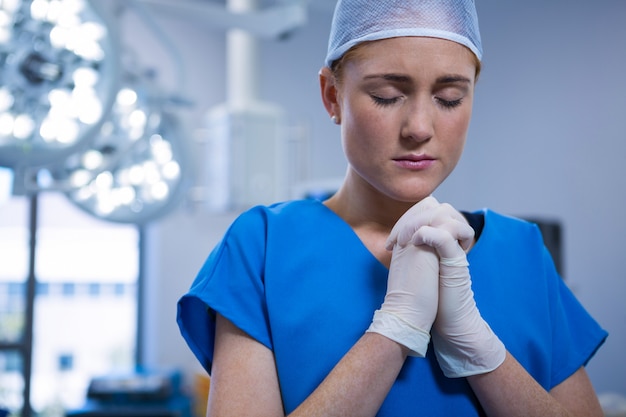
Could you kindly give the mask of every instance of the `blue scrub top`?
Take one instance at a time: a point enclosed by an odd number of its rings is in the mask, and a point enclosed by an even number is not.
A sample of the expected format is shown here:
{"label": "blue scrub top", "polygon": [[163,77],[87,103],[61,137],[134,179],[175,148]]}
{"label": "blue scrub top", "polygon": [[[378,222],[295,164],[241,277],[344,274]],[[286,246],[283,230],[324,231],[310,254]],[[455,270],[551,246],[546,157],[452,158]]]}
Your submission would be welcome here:
{"label": "blue scrub top", "polygon": [[[285,410],[290,413],[309,395],[369,327],[374,311],[379,308],[385,295],[388,269],[371,254],[347,223],[318,201],[304,200],[256,207],[242,214],[231,226],[220,243],[212,252],[197,276],[189,292],[180,299],[178,307],[178,323],[183,337],[206,370],[210,373],[215,331],[215,311],[219,313],[274,352]],[[481,236],[468,255],[473,289],[479,311],[511,353],[545,389],[549,390],[567,378],[588,361],[608,335],[584,309],[558,275],[537,226],[484,209],[485,223]],[[379,416],[477,416],[484,414],[465,378],[449,379],[441,373],[431,347],[425,359],[409,357],[379,412]]]}

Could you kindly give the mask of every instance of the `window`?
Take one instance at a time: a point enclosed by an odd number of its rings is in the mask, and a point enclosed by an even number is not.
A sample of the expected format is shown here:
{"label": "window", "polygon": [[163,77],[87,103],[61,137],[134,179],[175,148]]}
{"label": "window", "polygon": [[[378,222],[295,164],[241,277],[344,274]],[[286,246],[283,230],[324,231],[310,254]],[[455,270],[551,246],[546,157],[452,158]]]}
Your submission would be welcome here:
{"label": "window", "polygon": [[139,231],[135,226],[104,222],[88,215],[59,193],[45,193],[37,197],[37,212],[34,274],[36,281],[33,314],[32,372],[30,376],[25,375],[25,351],[21,347],[27,323],[27,279],[29,275],[29,256],[31,248],[29,236],[29,223],[30,197],[14,197],[0,205],[0,408],[4,407],[16,412],[23,408],[24,384],[30,383],[30,402],[34,412],[53,416],[55,411],[83,406],[89,381],[93,376],[116,372],[132,371],[135,367],[139,262]]}

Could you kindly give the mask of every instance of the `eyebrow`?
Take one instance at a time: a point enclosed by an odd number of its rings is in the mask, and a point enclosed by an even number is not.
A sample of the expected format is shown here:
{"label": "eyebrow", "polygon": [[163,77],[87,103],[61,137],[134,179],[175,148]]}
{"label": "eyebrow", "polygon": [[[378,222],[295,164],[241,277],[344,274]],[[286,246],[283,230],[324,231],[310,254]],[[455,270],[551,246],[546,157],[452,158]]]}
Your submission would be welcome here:
{"label": "eyebrow", "polygon": [[[365,75],[365,79],[375,79],[380,78],[389,81],[400,83],[407,83],[411,82],[411,77],[405,75],[389,73],[390,74],[374,74],[366,76]],[[437,78],[436,83],[440,84],[467,83],[470,84],[471,80],[464,76],[452,74],[451,75],[447,75]]]}
{"label": "eyebrow", "polygon": [[407,76],[398,74],[390,74],[387,73],[383,74],[374,74],[368,75],[363,78],[368,79],[383,79],[389,81],[397,82],[402,83],[407,83],[411,81],[411,78]]}
{"label": "eyebrow", "polygon": [[462,83],[471,83],[470,79],[464,76],[458,75],[446,75],[448,76],[444,76],[437,79],[437,83],[442,84],[448,84],[461,82]]}

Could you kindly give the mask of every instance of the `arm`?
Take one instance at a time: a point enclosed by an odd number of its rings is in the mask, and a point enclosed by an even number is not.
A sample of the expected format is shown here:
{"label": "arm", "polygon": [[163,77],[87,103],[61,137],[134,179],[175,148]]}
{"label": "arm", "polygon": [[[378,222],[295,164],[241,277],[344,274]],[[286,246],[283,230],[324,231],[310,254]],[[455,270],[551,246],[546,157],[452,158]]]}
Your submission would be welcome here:
{"label": "arm", "polygon": [[228,320],[219,315],[216,319],[216,330],[214,352],[211,373],[211,382],[207,410],[207,416],[253,416],[252,409],[256,412],[258,416],[280,416],[284,415],[278,387],[278,380],[272,352],[260,343],[254,340],[236,327]]}
{"label": "arm", "polygon": [[[211,378],[211,385],[207,415],[211,417],[228,416],[284,416],[280,391],[273,354],[270,350],[247,335],[226,319],[218,315],[217,324],[215,350]],[[299,406],[291,415],[312,417],[317,416],[374,416],[385,398],[389,389],[395,380],[407,356],[408,349],[377,333],[366,333],[336,366],[310,397]]]}
{"label": "arm", "polygon": [[460,239],[468,236],[464,222],[450,205],[441,205],[436,212],[426,216],[431,219],[427,222],[415,222],[399,238],[401,244],[409,240],[415,244],[426,244],[436,249],[440,257],[440,277],[439,308],[433,334],[433,341],[438,361],[447,377],[467,376],[468,381],[488,416],[603,416],[602,410],[584,368],[580,369],[548,393],[531,376],[504,347],[482,318],[475,305],[465,252],[459,244]]}
{"label": "arm", "polygon": [[481,404],[489,416],[559,416],[602,417],[603,413],[595,393],[584,368],[581,368],[567,379],[552,389],[549,393],[544,390],[509,353],[502,365],[492,372],[468,377],[468,381],[478,398]]}
{"label": "arm", "polygon": [[[218,316],[216,342],[207,415],[211,417],[222,416],[284,416],[274,360],[272,352],[237,328],[222,316]],[[366,333],[311,396],[291,416],[306,416],[375,415],[404,362],[408,349],[376,333]],[[507,355],[505,362],[493,372],[468,377],[468,381],[489,416],[602,416],[602,410],[583,367],[548,393],[540,386],[531,377],[511,355]]]}
{"label": "arm", "polygon": [[[438,273],[438,260],[434,251],[430,248],[408,245],[393,248],[384,303],[375,314],[371,325],[367,331],[352,347],[311,394],[291,415],[311,417],[318,416],[375,416],[399,373],[408,355],[424,357],[430,338],[429,333],[437,311]],[[281,395],[273,352],[247,335],[222,316],[218,315],[212,369],[210,395],[208,405],[208,416],[284,416]],[[409,216],[426,208],[430,201],[413,208]]]}

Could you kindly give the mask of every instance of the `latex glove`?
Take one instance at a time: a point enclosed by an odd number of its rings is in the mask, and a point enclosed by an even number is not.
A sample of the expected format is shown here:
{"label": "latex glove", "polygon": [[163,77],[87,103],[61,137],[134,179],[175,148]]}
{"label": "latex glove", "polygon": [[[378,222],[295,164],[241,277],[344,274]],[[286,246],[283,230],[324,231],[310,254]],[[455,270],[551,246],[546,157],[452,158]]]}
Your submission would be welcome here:
{"label": "latex glove", "polygon": [[[469,249],[473,241],[474,235],[473,229],[469,225],[464,216],[449,204],[445,203],[439,203],[434,197],[430,196],[423,200],[414,207],[421,207],[421,209],[416,211],[410,216],[403,216],[402,226],[397,231],[395,226],[387,241],[387,249],[398,243],[401,247],[409,244],[420,245],[426,244],[420,242],[416,236],[417,231],[425,226],[439,228],[446,230],[453,236],[464,251]],[[432,244],[426,243],[427,245],[432,247]]]}
{"label": "latex glove", "polygon": [[467,223],[458,221],[455,214],[447,213],[452,207],[447,205],[431,222],[432,226],[422,226],[413,236],[410,242],[416,245],[428,245],[436,250],[440,258],[439,302],[438,311],[432,335],[436,356],[442,370],[447,377],[464,377],[488,372],[494,370],[505,360],[506,348],[482,317],[476,305],[471,287],[471,280],[465,251],[459,242],[467,241],[468,237],[473,236],[473,231]]}
{"label": "latex glove", "polygon": [[[426,353],[430,339],[430,331],[437,312],[438,297],[439,261],[434,249],[427,246],[403,245],[395,245],[391,242],[387,248],[393,251],[389,272],[386,295],[380,309],[375,312],[373,320],[367,331],[381,334],[401,344],[410,350],[409,355],[413,356],[424,357]],[[411,218],[437,204],[436,200],[427,200],[415,205],[404,214],[394,226],[390,236],[395,236],[409,223]]]}

